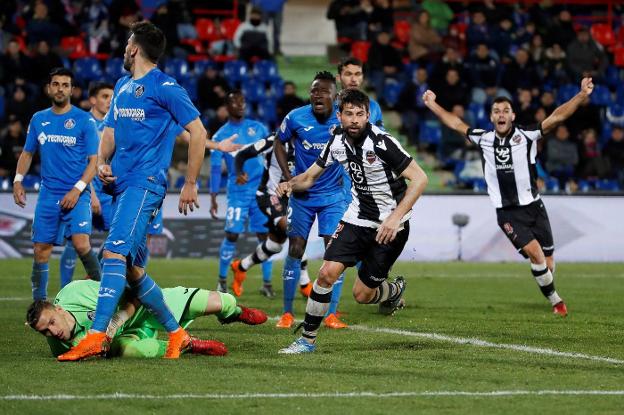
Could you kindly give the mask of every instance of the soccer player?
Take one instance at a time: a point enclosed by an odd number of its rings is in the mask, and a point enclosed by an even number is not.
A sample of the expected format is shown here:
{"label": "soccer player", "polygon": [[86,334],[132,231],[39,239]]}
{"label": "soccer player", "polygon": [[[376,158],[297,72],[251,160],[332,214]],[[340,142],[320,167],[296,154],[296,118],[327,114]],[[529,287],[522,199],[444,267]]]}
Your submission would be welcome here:
{"label": "soccer player", "polygon": [[397,140],[369,122],[369,100],[367,95],[355,88],[341,91],[338,116],[342,128],[336,131],[315,163],[306,171],[287,182],[281,183],[278,188],[279,195],[306,191],[327,173],[326,168],[341,164],[350,174],[352,181],[352,200],[326,249],[324,260],[307,303],[302,336],[279,353],[292,354],[312,352],[316,349],[317,331],[329,307],[333,285],[346,268],[361,262],[353,289],[353,296],[359,304],[379,304],[380,313],[389,314],[404,306],[403,293],[405,289],[405,280],[400,276],[390,283],[386,281],[390,269],[402,251],[409,235],[409,224],[412,208],[427,184],[427,176]]}
{"label": "soccer player", "polygon": [[[133,24],[124,55],[124,67],[131,74],[120,79],[116,84],[110,110],[105,119],[105,125],[98,152],[98,175],[108,192],[113,192],[115,200],[114,215],[108,237],[104,245],[102,277],[93,325],[86,336],[73,349],[57,357],[61,361],[74,361],[101,354],[107,338],[106,329],[127,283],[141,303],[145,305],[169,334],[169,342],[164,357],[175,359],[190,342],[190,338],[166,305],[160,288],[145,271],[147,257],[146,232],[155,211],[159,209],[165,196],[167,183],[166,173],[169,166],[175,139],[181,124],[190,134],[188,169],[186,179],[181,191],[178,207],[180,212],[186,214],[198,206],[196,180],[203,160],[206,132],[199,118],[199,113],[193,105],[186,92],[176,81],[159,70],[156,65],[165,48],[165,37],[161,30],[148,21]],[[231,142],[221,144],[232,149]]]}
{"label": "soccer player", "polygon": [[592,78],[587,77],[582,79],[580,92],[568,101],[555,109],[551,115],[534,127],[521,127],[514,124],[515,116],[511,101],[504,97],[495,98],[491,107],[490,120],[494,126],[493,130],[472,129],[457,116],[446,111],[436,101],[436,95],[428,89],[423,95],[423,102],[446,126],[465,136],[479,147],[484,161],[484,171],[489,197],[496,210],[498,225],[521,255],[529,259],[532,273],[542,293],[550,302],[554,313],[564,317],[567,315],[567,307],[555,289],[554,280],[555,263],[553,255],[554,245],[550,223],[544,204],[539,195],[536,182],[537,176],[536,169],[537,141],[571,116],[582,103],[586,101],[593,90]]}
{"label": "soccer player", "polygon": [[[248,230],[256,233],[259,240],[264,242],[267,233],[266,218],[260,210],[256,202],[255,193],[261,180],[263,168],[261,158],[257,157],[247,160],[243,169],[247,176],[247,182],[243,184],[237,184],[233,156],[216,151],[211,154],[211,214],[215,219],[218,207],[216,197],[219,190],[221,177],[222,159],[224,159],[228,174],[227,193],[227,206],[225,222],[225,237],[220,245],[219,275],[217,289],[222,292],[227,292],[227,274],[236,249],[236,243],[240,233],[245,232],[245,224],[249,219]],[[213,142],[219,142],[226,137],[236,136],[235,142],[243,145],[253,143],[265,138],[269,135],[267,128],[260,122],[245,118],[246,101],[244,97],[240,91],[233,91],[227,95],[226,104],[229,116],[227,122],[213,135]],[[263,281],[271,283],[272,262],[264,262],[262,266],[263,270]],[[232,290],[237,297],[243,293],[242,281],[234,279]]]}
{"label": "soccer player", "polygon": [[[91,183],[91,197],[92,225],[96,230],[104,232],[108,231],[112,217],[112,197],[103,192],[101,181],[96,176]],[[109,109],[113,91],[113,85],[105,82],[96,82],[89,87],[89,101],[91,105],[90,115],[94,118],[99,139],[104,127],[104,118]],[[61,289],[72,280],[76,262],[77,253],[71,241],[67,241],[63,252],[60,259],[60,263]]]}
{"label": "soccer player", "polygon": [[14,181],[13,195],[15,203],[22,208],[26,203],[26,194],[21,182],[29,169],[35,152],[39,151],[41,158],[41,170],[42,184],[33,218],[32,240],[34,244],[34,259],[31,277],[33,300],[46,299],[49,267],[48,262],[54,245],[61,245],[64,239],[70,238],[88,274],[95,279],[100,279],[100,269],[97,258],[90,245],[91,221],[90,189],[87,188],[95,173],[96,158],[98,138],[94,120],[85,112],[70,103],[74,77],[70,70],[63,68],[55,68],[50,74],[47,91],[52,101],[52,107],[35,113],[31,120],[24,149],[19,158]]}
{"label": "soccer player", "polygon": [[[284,291],[284,311],[276,326],[280,328],[290,328],[294,324],[293,305],[297,284],[300,278],[301,261],[306,247],[307,239],[315,218],[318,220],[318,235],[323,237],[326,245],[336,228],[344,210],[343,173],[338,164],[328,168],[325,174],[307,192],[294,194],[289,200],[288,213],[288,227],[289,249],[285,262],[282,276]],[[282,122],[274,146],[275,155],[284,176],[289,181],[292,176],[288,167],[288,158],[284,143],[289,142],[294,147],[295,163],[295,173],[300,174],[306,171],[316,160],[331,137],[331,133],[339,124],[334,107],[336,95],[336,78],[329,72],[325,71],[317,73],[310,87],[310,104],[291,111]]]}
{"label": "soccer player", "polygon": [[[276,194],[276,188],[279,183],[285,180],[283,174],[274,154],[273,147],[275,140],[275,134],[261,140],[253,144],[247,145],[236,154],[234,161],[238,184],[245,184],[248,180],[248,176],[243,170],[244,163],[248,160],[262,155],[265,157],[263,174],[261,182],[256,192],[256,200],[261,212],[267,217],[268,236],[266,240],[258,244],[254,252],[246,256],[241,260],[233,261],[231,267],[234,273],[234,278],[241,286],[246,277],[246,272],[253,266],[266,261],[281,251],[287,238],[287,198],[279,198]],[[307,271],[307,260],[303,257],[301,263],[300,291],[304,297],[308,297],[311,290],[310,280]],[[270,281],[265,281],[260,291],[265,296],[272,299],[275,295]],[[287,144],[287,149],[289,172],[294,170],[294,155],[291,146]]]}
{"label": "soccer player", "polygon": [[[53,355],[57,356],[67,351],[84,337],[93,324],[91,317],[95,311],[98,298],[99,283],[91,280],[83,280],[70,283],[58,293],[53,303],[43,300],[34,301],[27,310],[27,322],[32,328],[45,336]],[[158,331],[163,328],[137,299],[127,298],[121,302],[107,329],[108,335],[112,339],[108,356],[135,357],[163,357],[167,343],[157,339]],[[231,295],[195,288],[178,287],[172,288],[163,288],[163,295],[174,316],[181,326],[187,327],[197,318],[214,314],[222,324],[237,322],[253,325],[265,323],[267,315],[260,310],[238,306],[235,298]],[[222,342],[192,338],[189,351],[193,353],[213,355],[223,355],[227,353],[227,348]]]}

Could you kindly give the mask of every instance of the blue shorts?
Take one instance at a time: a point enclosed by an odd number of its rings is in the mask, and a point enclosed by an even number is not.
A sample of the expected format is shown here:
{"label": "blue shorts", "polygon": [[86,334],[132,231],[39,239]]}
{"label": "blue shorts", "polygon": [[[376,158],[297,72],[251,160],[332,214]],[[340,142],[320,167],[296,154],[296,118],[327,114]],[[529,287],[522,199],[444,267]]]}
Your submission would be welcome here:
{"label": "blue shorts", "polygon": [[[114,213],[109,234],[103,248],[114,253],[122,255],[129,259],[129,264],[141,266],[145,265],[147,249],[146,244],[147,233],[150,222],[162,203],[163,197],[158,194],[144,188],[129,186],[120,194],[115,197]],[[145,256],[142,261],[141,256]]]}
{"label": "blue shorts", "polygon": [[289,198],[288,215],[288,237],[301,237],[307,240],[316,216],[318,219],[318,236],[331,236],[335,231],[337,226],[345,211],[345,201],[341,198],[330,204],[323,206],[311,206],[293,197]]}
{"label": "blue shorts", "polygon": [[163,232],[163,221],[162,210],[160,209],[159,208],[156,214],[151,221],[149,225],[148,231],[148,235],[161,235]]}
{"label": "blue shorts", "polygon": [[61,208],[60,203],[65,194],[63,193],[52,193],[42,188],[39,194],[32,226],[32,242],[37,243],[44,243],[58,245],[64,245],[64,240],[75,234],[91,234],[92,223],[91,218],[91,207],[90,192],[86,191],[81,194],[74,208],[67,210]]}
{"label": "blue shorts", "polygon": [[112,196],[105,194],[97,194],[99,199],[101,207],[101,215],[96,215],[94,214],[92,219],[94,228],[99,231],[104,232],[109,231],[113,215],[113,201]]}
{"label": "blue shorts", "polygon": [[245,232],[245,225],[248,220],[247,231],[255,233],[268,233],[267,220],[267,216],[259,209],[255,196],[248,200],[244,200],[232,198],[228,198],[228,206],[226,211],[225,230],[227,232],[239,234]]}

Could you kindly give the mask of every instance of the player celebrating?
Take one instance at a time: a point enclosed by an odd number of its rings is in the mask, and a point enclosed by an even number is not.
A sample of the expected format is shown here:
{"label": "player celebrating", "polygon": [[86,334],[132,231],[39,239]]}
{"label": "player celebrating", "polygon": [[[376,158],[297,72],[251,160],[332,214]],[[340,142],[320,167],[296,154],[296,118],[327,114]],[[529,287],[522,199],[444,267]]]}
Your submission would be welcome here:
{"label": "player celebrating", "polygon": [[[326,250],[323,263],[307,303],[302,336],[279,353],[292,354],[312,352],[316,349],[317,331],[330,303],[332,287],[346,267],[350,267],[361,261],[361,265],[353,289],[353,296],[359,304],[379,304],[380,312],[390,314],[404,305],[402,297],[405,287],[405,281],[401,276],[389,284],[386,280],[390,269],[402,251],[409,234],[409,220],[413,206],[427,185],[427,177],[419,166],[394,138],[369,123],[369,100],[366,94],[356,89],[348,89],[341,92],[338,117],[342,128],[336,131],[316,162],[305,172],[278,186],[278,195],[294,192],[304,192],[312,186],[329,166],[341,164],[348,170],[352,180],[352,200]],[[410,181],[408,186],[405,179]]]}
{"label": "player celebrating", "polygon": [[[53,355],[57,356],[65,352],[80,341],[91,327],[93,323],[90,317],[95,312],[99,287],[99,282],[84,280],[72,282],[58,293],[53,303],[41,300],[33,302],[27,311],[27,324],[46,337]],[[251,325],[263,324],[267,319],[266,314],[259,310],[238,306],[235,298],[231,295],[196,288],[177,287],[163,289],[164,298],[179,324],[186,329],[197,317],[215,315],[222,324],[241,322]],[[108,356],[135,357],[163,357],[166,347],[166,342],[157,340],[158,331],[163,328],[147,310],[135,299],[128,299],[117,311],[107,329],[108,335],[112,340]],[[189,352],[210,355],[225,355],[228,349],[222,342],[192,338]]]}
{"label": "player celebrating", "polygon": [[[287,198],[279,198],[276,194],[276,188],[279,183],[285,180],[280,167],[277,162],[273,149],[275,134],[261,140],[253,144],[248,145],[237,153],[234,161],[238,184],[245,184],[248,180],[248,176],[243,170],[244,163],[248,160],[263,155],[265,156],[264,169],[261,182],[256,192],[256,198],[258,206],[267,219],[267,225],[269,232],[266,240],[258,244],[254,252],[239,260],[233,261],[231,267],[234,273],[234,279],[240,287],[246,278],[246,272],[256,264],[263,263],[282,250],[287,237],[286,231],[287,225]],[[300,291],[304,297],[308,297],[311,289],[307,268],[307,261],[304,256],[301,263]],[[271,282],[265,282],[260,292],[265,296],[271,298],[275,296]],[[291,172],[294,167],[294,155],[291,146],[287,144],[288,166]]]}
{"label": "player celebrating", "polygon": [[[221,175],[222,160],[224,157],[228,175],[227,193],[228,205],[226,212],[225,235],[220,248],[218,291],[227,292],[227,274],[236,249],[236,243],[240,234],[245,230],[245,224],[249,218],[249,231],[256,233],[259,240],[265,240],[267,229],[265,225],[266,219],[259,209],[255,199],[255,193],[261,179],[263,167],[260,157],[256,157],[247,161],[244,166],[244,171],[247,176],[247,182],[243,184],[236,184],[236,172],[233,164],[234,156],[217,151],[211,153],[211,214],[215,219],[218,207],[216,197],[219,190]],[[213,141],[218,142],[227,137],[236,137],[235,141],[242,145],[256,142],[268,136],[269,132],[264,125],[257,121],[245,118],[246,103],[244,97],[240,91],[234,91],[228,94],[226,101],[229,119],[213,136]],[[263,281],[271,283],[272,262],[264,262],[263,267]],[[241,281],[235,279],[232,288],[235,295],[240,296],[243,291]]]}
{"label": "player celebrating", "polygon": [[[112,197],[103,192],[101,181],[96,177],[91,181],[91,197],[92,225],[96,230],[105,232],[109,230],[110,224],[112,217]],[[113,85],[105,82],[96,82],[89,87],[89,101],[91,105],[90,113],[95,122],[98,133],[98,139],[101,134],[104,127],[103,121],[105,116],[109,109],[113,91]],[[61,289],[72,280],[77,256],[76,251],[71,241],[68,241],[61,256],[60,262]]]}
{"label": "player celebrating", "polygon": [[538,126],[531,128],[520,127],[514,124],[515,116],[511,101],[504,97],[495,98],[491,108],[490,120],[494,125],[494,130],[488,131],[472,129],[459,118],[443,109],[436,101],[436,95],[428,89],[423,95],[423,102],[445,125],[463,135],[478,146],[484,160],[484,171],[489,197],[496,210],[499,226],[517,250],[530,261],[532,273],[542,293],[551,303],[554,313],[564,317],[567,315],[567,307],[555,289],[553,274],[555,269],[554,252],[554,244],[550,224],[546,210],[538,192],[536,181],[537,177],[536,170],[537,141],[571,116],[582,103],[587,100],[593,89],[592,78],[584,78],[581,83],[581,91],[568,101],[560,106]]}
{"label": "player celebrating", "polygon": [[41,156],[41,170],[42,184],[37,203],[33,222],[32,239],[34,246],[34,259],[31,277],[33,300],[46,299],[49,267],[48,262],[54,245],[63,244],[63,239],[70,238],[88,274],[95,279],[100,279],[100,269],[97,258],[90,245],[91,221],[90,190],[86,188],[95,175],[96,156],[98,139],[94,121],[87,113],[70,104],[74,78],[72,72],[64,68],[56,68],[50,74],[47,90],[52,102],[51,108],[33,114],[28,130],[26,142],[18,161],[13,190],[14,201],[19,207],[24,207],[26,203],[25,190],[21,183],[31,164],[34,152],[39,151]]}
{"label": "player celebrating", "polygon": [[199,114],[183,88],[172,78],[157,69],[157,63],[165,48],[165,37],[161,30],[149,22],[139,22],[132,26],[124,56],[124,68],[131,73],[117,81],[112,102],[112,110],[108,112],[98,154],[98,174],[103,183],[115,196],[115,212],[110,231],[104,246],[102,278],[93,325],[89,332],[79,344],[57,358],[61,361],[74,361],[101,354],[107,340],[106,329],[127,283],[132,289],[134,294],[150,311],[169,333],[169,341],[164,358],[177,358],[190,342],[188,334],[182,329],[164,301],[161,289],[145,272],[147,253],[145,242],[148,225],[155,211],[159,209],[166,192],[166,174],[170,161],[175,138],[180,124],[190,133],[188,169],[185,183],[181,190],[178,208],[180,212],[186,214],[198,206],[196,181],[203,160],[206,132],[199,118]]}
{"label": "player celebrating", "polygon": [[[335,165],[330,167],[317,183],[304,193],[295,194],[289,199],[288,214],[288,226],[289,250],[286,258],[282,277],[284,286],[284,312],[276,325],[280,328],[289,328],[294,324],[293,303],[296,287],[300,277],[301,262],[306,247],[307,239],[315,218],[318,218],[319,236],[324,238],[326,245],[335,230],[344,211],[343,174],[339,166]],[[334,108],[334,101],[336,97],[336,79],[330,72],[325,71],[317,73],[310,87],[310,104],[291,111],[283,121],[274,144],[274,151],[284,177],[289,180],[291,176],[288,166],[288,158],[284,143],[289,142],[294,147],[295,163],[295,173],[299,174],[304,172],[313,164],[331,137],[331,132],[339,125]]]}

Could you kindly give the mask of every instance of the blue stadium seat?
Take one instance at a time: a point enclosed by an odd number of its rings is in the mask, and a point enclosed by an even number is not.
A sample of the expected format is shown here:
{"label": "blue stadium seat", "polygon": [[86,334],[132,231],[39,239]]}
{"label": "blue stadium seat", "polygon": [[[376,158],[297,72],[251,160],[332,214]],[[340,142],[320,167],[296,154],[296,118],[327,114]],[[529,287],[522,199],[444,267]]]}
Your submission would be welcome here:
{"label": "blue stadium seat", "polygon": [[229,61],[224,64],[223,72],[224,76],[231,86],[235,86],[241,81],[242,81],[247,74],[247,67],[245,61],[235,60],[233,61]]}
{"label": "blue stadium seat", "polygon": [[278,72],[278,68],[275,62],[268,60],[261,60],[256,62],[254,66],[253,71],[256,77],[263,82],[270,82],[276,79],[280,79],[280,76]]}
{"label": "blue stadium seat", "polygon": [[265,88],[263,83],[258,80],[254,78],[247,78],[242,81],[241,90],[247,102],[253,103],[257,103],[265,97]]}
{"label": "blue stadium seat", "polygon": [[579,180],[577,184],[578,186],[578,190],[582,192],[587,192],[593,189],[593,182],[590,180]]}
{"label": "blue stadium seat", "polygon": [[217,62],[210,60],[201,60],[194,63],[194,71],[196,75],[200,76],[205,72],[207,68],[213,68],[217,70],[219,69],[218,64]]}
{"label": "blue stadium seat", "polygon": [[488,115],[485,109],[485,106],[481,104],[473,102],[469,104],[468,109],[469,114],[472,118],[473,125],[477,128],[481,128],[486,129],[489,127],[489,122]]}
{"label": "blue stadium seat", "polygon": [[602,124],[602,130],[599,139],[599,143],[601,147],[605,147],[603,146],[609,141],[612,131],[613,126],[610,122],[606,121]]}
{"label": "blue stadium seat", "polygon": [[611,94],[608,87],[603,85],[595,85],[593,93],[590,96],[590,102],[595,105],[602,106],[607,106],[612,103]]}
{"label": "blue stadium seat", "polygon": [[617,180],[608,179],[605,179],[601,180],[597,180],[595,183],[595,189],[597,190],[604,191],[608,191],[615,192],[620,191],[620,188]]}
{"label": "blue stadium seat", "polygon": [[177,189],[181,189],[184,184],[185,180],[185,176],[183,175],[179,177],[178,177],[174,184],[174,188]]}
{"label": "blue stadium seat", "polygon": [[123,67],[123,58],[114,57],[107,60],[106,62],[104,71],[106,80],[112,82],[116,82],[118,79],[127,74]]}
{"label": "blue stadium seat", "polygon": [[613,104],[608,107],[605,115],[608,121],[612,123],[617,125],[624,126],[624,105],[620,104]]}
{"label": "blue stadium seat", "polygon": [[435,120],[427,120],[421,123],[420,130],[420,142],[427,144],[439,144],[441,140],[441,126],[439,121]]}
{"label": "blue stadium seat", "polygon": [[103,80],[105,76],[103,71],[98,60],[92,57],[83,58],[77,59],[74,63],[73,69],[76,76],[79,80],[87,82],[99,80]]}
{"label": "blue stadium seat", "polygon": [[572,84],[561,85],[557,92],[557,104],[560,105],[569,100],[577,94],[579,90],[579,86]]}
{"label": "blue stadium seat", "polygon": [[284,85],[284,81],[280,78],[281,79],[274,80],[272,81],[268,90],[266,94],[267,96],[277,100],[278,99],[280,99],[283,95]]}
{"label": "blue stadium seat", "polygon": [[415,71],[421,66],[416,63],[412,62],[408,62],[410,63],[405,64],[403,68],[403,70],[406,76],[408,81],[414,80],[413,79],[415,75]]}
{"label": "blue stadium seat", "polygon": [[554,192],[558,192],[560,191],[559,180],[553,177],[548,177],[545,181],[546,189],[549,191]]}
{"label": "blue stadium seat", "polygon": [[188,75],[190,71],[189,65],[187,61],[183,59],[177,58],[171,58],[166,60],[164,67],[164,72],[171,76],[179,81],[184,77]]}
{"label": "blue stadium seat", "polygon": [[189,75],[182,77],[178,78],[180,85],[185,88],[190,98],[194,102],[196,102],[198,98],[198,81],[197,77]]}
{"label": "blue stadium seat", "polygon": [[30,174],[26,174],[22,182],[22,184],[25,189],[32,190],[38,190],[40,186],[40,182],[41,182],[40,178],[38,175]]}
{"label": "blue stadium seat", "polygon": [[472,185],[474,193],[475,192],[483,192],[487,191],[487,185],[485,179],[481,178],[475,178],[473,181]]}
{"label": "blue stadium seat", "polygon": [[616,87],[622,83],[622,76],[620,69],[613,65],[607,67],[605,75],[605,81],[608,86],[612,88]]}
{"label": "blue stadium seat", "polygon": [[4,119],[5,113],[5,99],[4,95],[0,94],[0,120]]}
{"label": "blue stadium seat", "polygon": [[260,119],[271,128],[275,125],[277,121],[276,104],[275,100],[271,98],[263,99],[258,103],[258,107],[257,112]]}
{"label": "blue stadium seat", "polygon": [[384,86],[383,94],[383,98],[387,105],[392,108],[397,104],[399,98],[404,86],[401,82],[386,82]]}

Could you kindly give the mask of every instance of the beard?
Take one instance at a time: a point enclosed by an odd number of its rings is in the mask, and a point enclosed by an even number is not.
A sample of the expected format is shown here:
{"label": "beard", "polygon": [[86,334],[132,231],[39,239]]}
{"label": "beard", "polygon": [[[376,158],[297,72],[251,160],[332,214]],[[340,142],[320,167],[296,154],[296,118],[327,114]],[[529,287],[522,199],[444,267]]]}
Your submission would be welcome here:
{"label": "beard", "polygon": [[70,98],[64,96],[64,97],[60,99],[53,96],[52,99],[52,101],[55,106],[62,107],[66,105],[69,102]]}
{"label": "beard", "polygon": [[356,133],[352,134],[349,129],[352,127],[343,128],[346,135],[355,141],[360,141],[363,137],[363,135],[366,129],[366,124],[360,127],[359,127]]}
{"label": "beard", "polygon": [[133,58],[132,57],[128,55],[129,56],[124,56],[123,67],[126,71],[130,72],[131,70],[132,65],[134,62]]}

